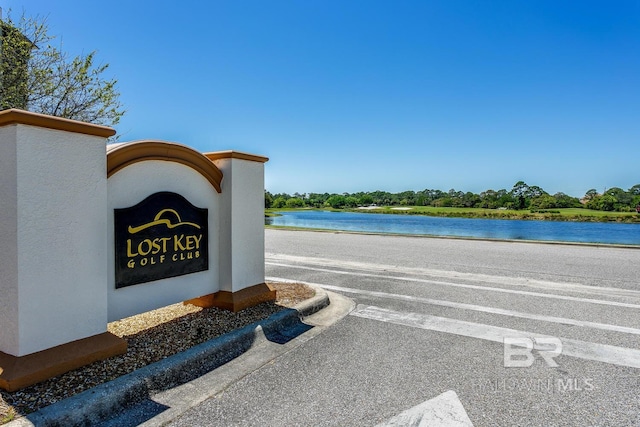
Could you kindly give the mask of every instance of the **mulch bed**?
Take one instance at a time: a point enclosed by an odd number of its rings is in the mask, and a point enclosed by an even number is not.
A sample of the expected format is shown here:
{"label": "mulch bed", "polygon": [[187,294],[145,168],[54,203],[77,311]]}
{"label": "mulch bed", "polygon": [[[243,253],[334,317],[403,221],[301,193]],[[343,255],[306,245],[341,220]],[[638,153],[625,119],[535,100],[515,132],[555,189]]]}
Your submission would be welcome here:
{"label": "mulch bed", "polygon": [[277,298],[275,302],[264,303],[235,313],[215,308],[203,308],[180,303],[110,323],[108,327],[108,331],[126,340],[128,344],[127,353],[99,361],[32,386],[13,392],[0,391],[0,425],[7,422],[79,393],[214,338],[268,317],[284,308],[292,306],[315,295],[315,291],[306,285],[295,283],[269,283],[277,292]]}

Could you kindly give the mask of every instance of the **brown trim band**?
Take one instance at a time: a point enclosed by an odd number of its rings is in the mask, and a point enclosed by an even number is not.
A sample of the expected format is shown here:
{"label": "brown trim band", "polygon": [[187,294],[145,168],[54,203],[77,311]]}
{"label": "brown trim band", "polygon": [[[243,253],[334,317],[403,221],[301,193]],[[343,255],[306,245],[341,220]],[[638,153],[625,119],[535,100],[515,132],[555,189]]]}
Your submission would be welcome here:
{"label": "brown trim band", "polygon": [[216,307],[234,312],[242,310],[246,308],[254,306],[264,302],[273,301],[276,299],[276,291],[264,282],[241,290],[237,292],[222,291],[186,301],[185,304],[191,304],[205,308]]}
{"label": "brown trim band", "polygon": [[212,161],[220,159],[232,158],[237,159],[245,160],[262,163],[266,163],[269,159],[269,158],[262,156],[245,153],[231,150],[225,151],[205,153],[204,154],[207,158]]}
{"label": "brown trim band", "polygon": [[118,144],[107,146],[107,177],[111,176],[122,169],[138,162],[150,160],[158,160],[176,162],[192,168],[206,178],[216,190],[219,193],[221,193],[221,183],[223,176],[222,172],[203,154],[189,147],[175,143],[159,141],[138,141],[130,143]]}
{"label": "brown trim band", "polygon": [[19,124],[34,126],[51,129],[102,137],[106,138],[115,135],[116,131],[110,127],[92,124],[74,120],[58,117],[35,113],[17,109],[9,109],[0,112],[0,126]]}
{"label": "brown trim band", "polygon": [[29,386],[99,360],[125,353],[127,348],[127,341],[108,332],[100,334],[61,345],[35,353],[19,357],[0,352],[0,388],[10,392]]}

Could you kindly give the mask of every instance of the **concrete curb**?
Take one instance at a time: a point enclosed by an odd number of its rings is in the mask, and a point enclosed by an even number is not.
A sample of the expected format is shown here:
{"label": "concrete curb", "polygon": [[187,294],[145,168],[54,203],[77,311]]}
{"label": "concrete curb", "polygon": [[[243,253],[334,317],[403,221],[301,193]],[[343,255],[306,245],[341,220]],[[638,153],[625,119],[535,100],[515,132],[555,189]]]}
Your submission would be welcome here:
{"label": "concrete curb", "polygon": [[315,290],[316,294],[315,296],[302,302],[298,304],[293,307],[294,310],[298,311],[302,318],[309,316],[315,313],[328,306],[330,302],[327,292],[324,289],[317,286],[313,286],[307,285]]}
{"label": "concrete curb", "polygon": [[329,305],[329,297],[325,290],[315,287],[316,296],[298,304],[291,309],[285,309],[262,321],[257,322],[208,341],[192,348],[100,385],[6,424],[7,427],[41,426],[45,427],[93,425],[102,422],[119,413],[122,409],[148,398],[154,394],[192,380],[232,360],[251,349],[255,345],[266,340],[279,343],[285,343],[309,329],[301,320],[305,317],[316,313]]}

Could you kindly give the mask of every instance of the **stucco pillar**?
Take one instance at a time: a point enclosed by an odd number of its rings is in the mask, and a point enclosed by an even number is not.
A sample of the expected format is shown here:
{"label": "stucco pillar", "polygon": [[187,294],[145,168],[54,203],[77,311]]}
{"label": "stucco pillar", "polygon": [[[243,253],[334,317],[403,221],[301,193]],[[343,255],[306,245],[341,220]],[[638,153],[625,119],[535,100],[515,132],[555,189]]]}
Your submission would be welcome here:
{"label": "stucco pillar", "polygon": [[275,300],[275,292],[265,284],[264,235],[264,164],[269,158],[233,151],[204,153],[221,171],[223,175],[221,196],[219,250],[220,291],[216,294],[203,297],[189,302],[204,306],[215,306],[235,311],[266,301]]}
{"label": "stucco pillar", "polygon": [[110,128],[17,110],[0,111],[0,388],[17,389],[90,362],[125,351],[126,343],[107,332],[107,251],[107,193],[105,149],[106,138],[116,133]]}

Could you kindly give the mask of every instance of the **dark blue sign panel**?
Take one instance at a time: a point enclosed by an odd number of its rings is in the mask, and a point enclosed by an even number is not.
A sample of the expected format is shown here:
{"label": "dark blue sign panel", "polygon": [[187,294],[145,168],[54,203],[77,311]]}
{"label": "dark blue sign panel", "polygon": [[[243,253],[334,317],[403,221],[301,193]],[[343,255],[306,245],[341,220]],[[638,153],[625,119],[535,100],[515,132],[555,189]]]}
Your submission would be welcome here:
{"label": "dark blue sign panel", "polygon": [[115,287],[120,288],[141,283],[208,270],[208,210],[194,206],[181,195],[169,192],[159,192],[151,195],[136,205],[128,208],[114,210],[115,242]]}

